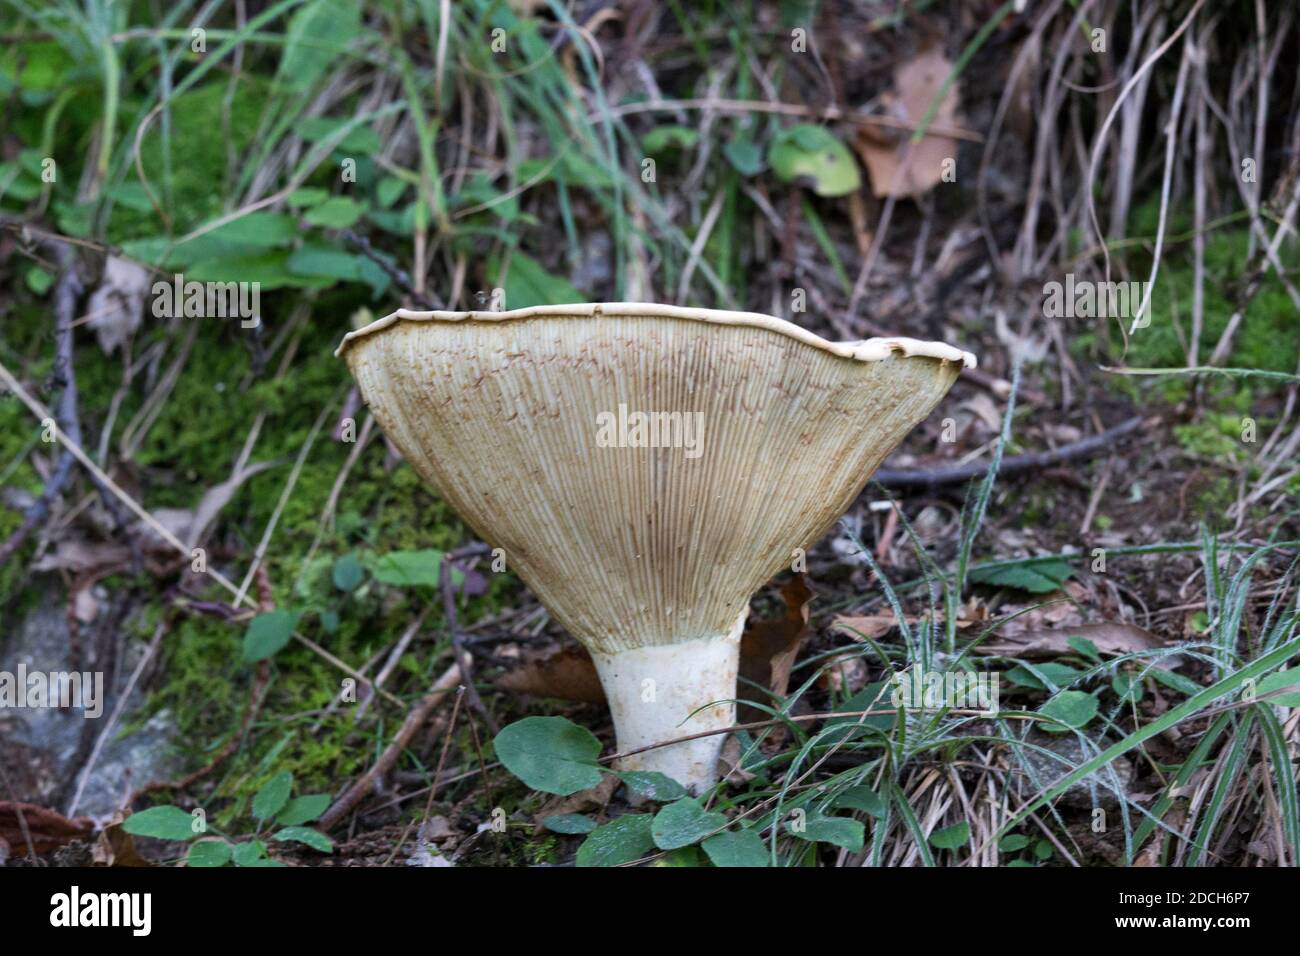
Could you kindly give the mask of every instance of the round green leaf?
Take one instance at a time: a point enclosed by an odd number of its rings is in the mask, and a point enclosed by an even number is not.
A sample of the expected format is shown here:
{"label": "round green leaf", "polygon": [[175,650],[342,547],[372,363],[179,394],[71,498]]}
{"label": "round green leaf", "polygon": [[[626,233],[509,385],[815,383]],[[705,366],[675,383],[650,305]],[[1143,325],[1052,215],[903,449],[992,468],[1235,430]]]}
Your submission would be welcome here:
{"label": "round green leaf", "polygon": [[158,806],[136,813],[125,819],[121,825],[123,830],[130,834],[168,840],[189,840],[199,835],[193,828],[195,818],[185,811],[175,806]]}
{"label": "round green leaf", "polygon": [[806,817],[802,830],[797,830],[792,827],[790,831],[792,835],[810,842],[823,842],[838,846],[851,852],[859,852],[864,845],[865,829],[861,821],[846,817],[825,816],[818,814],[810,814]]}
{"label": "round green leaf", "polygon": [[601,781],[601,771],[596,763],[601,747],[597,738],[585,729],[562,717],[530,717],[507,726],[498,733],[494,741],[497,757],[506,768],[533,789],[564,796],[596,786]]}
{"label": "round green leaf", "polygon": [[662,773],[650,771],[616,771],[615,775],[637,793],[655,801],[664,802],[676,800],[686,795],[687,791],[681,784]]}
{"label": "round green leaf", "polygon": [[547,816],[542,821],[543,825],[552,832],[564,834],[586,834],[592,832],[597,826],[596,822],[587,815],[572,813]]}
{"label": "round green leaf", "polygon": [[955,850],[967,844],[970,838],[970,827],[968,822],[961,822],[954,825],[934,831],[929,837],[929,842],[935,847],[939,849]]}
{"label": "round green leaf", "polygon": [[723,148],[723,154],[730,164],[740,173],[745,176],[754,176],[763,168],[763,159],[761,149],[752,140],[742,139],[727,143]]}
{"label": "round green leaf", "polygon": [[724,831],[703,841],[702,847],[714,865],[720,867],[765,867],[770,865],[770,854],[761,837],[752,830]]}
{"label": "round green leaf", "polygon": [[627,814],[593,830],[577,851],[575,863],[579,866],[615,866],[630,862],[644,856],[654,848],[654,842],[651,832],[651,817],[647,814]]}
{"label": "round green leaf", "polygon": [[843,196],[854,192],[860,187],[860,176],[856,162],[847,147],[825,128],[809,124],[800,124],[778,134],[769,148],[768,163],[782,181],[808,181],[814,193],[826,197]]}
{"label": "round green leaf", "polygon": [[223,840],[216,839],[197,842],[190,846],[186,859],[188,867],[222,867],[231,860],[232,852],[230,845]]}
{"label": "round green leaf", "polygon": [[296,621],[296,614],[286,610],[278,610],[260,614],[253,618],[245,635],[243,647],[243,657],[246,662],[251,663],[259,661],[274,655],[290,641]]}
{"label": "round green leaf", "polygon": [[330,799],[329,794],[316,794],[296,797],[288,802],[276,817],[276,822],[283,826],[297,826],[317,819],[329,807]]}
{"label": "round green leaf", "polygon": [[266,861],[266,846],[259,839],[247,842],[239,843],[234,846],[232,853],[232,858],[236,865],[244,867],[264,865]]}
{"label": "round green leaf", "polygon": [[1039,713],[1052,719],[1057,722],[1041,724],[1043,730],[1053,732],[1063,732],[1068,729],[1081,729],[1096,715],[1099,706],[1096,697],[1086,692],[1067,690],[1059,693],[1040,708]]}
{"label": "round green leaf", "polygon": [[334,845],[332,840],[326,835],[315,829],[304,827],[293,826],[284,828],[274,834],[274,839],[278,841],[300,842],[324,853],[331,853]]}
{"label": "round green leaf", "polygon": [[685,797],[663,807],[654,817],[652,832],[655,845],[662,849],[673,849],[693,844],[726,825],[725,815],[715,811],[706,811],[696,798]]}
{"label": "round green leaf", "polygon": [[340,591],[349,592],[355,589],[363,581],[364,573],[361,563],[354,554],[350,553],[342,556],[333,564],[332,575],[333,582]]}
{"label": "round green leaf", "polygon": [[1030,842],[1028,837],[1022,834],[1012,833],[1004,836],[998,845],[999,850],[1003,852],[1016,852],[1026,847]]}

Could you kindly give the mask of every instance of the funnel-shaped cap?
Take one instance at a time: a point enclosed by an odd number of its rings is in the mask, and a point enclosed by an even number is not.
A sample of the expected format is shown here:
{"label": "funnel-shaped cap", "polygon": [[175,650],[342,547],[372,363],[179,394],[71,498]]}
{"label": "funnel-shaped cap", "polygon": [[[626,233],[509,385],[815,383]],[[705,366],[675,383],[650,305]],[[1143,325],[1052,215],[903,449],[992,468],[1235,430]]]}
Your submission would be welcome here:
{"label": "funnel-shaped cap", "polygon": [[813,544],[850,505],[878,465],[941,398],[973,356],[948,346],[897,338],[833,344],[783,320],[753,314],[622,303],[544,307],[506,312],[398,312],[346,337],[340,348],[379,424],[419,474],[443,496],[487,543],[505,550],[507,561],[565,628],[592,651],[604,654],[731,633],[754,591],[793,561],[795,549]]}
{"label": "funnel-shaped cap", "polygon": [[346,337],[340,348],[376,418],[410,463],[516,571],[563,626],[591,651],[613,715],[620,752],[640,751],[620,761],[623,769],[663,772],[698,793],[715,782],[723,732],[732,725],[740,636],[750,595],[822,534],[851,503],[873,471],[914,425],[928,414],[973,356],[948,346],[897,338],[833,344],[785,321],[762,315],[622,303],[542,307],[501,313],[398,312]]}

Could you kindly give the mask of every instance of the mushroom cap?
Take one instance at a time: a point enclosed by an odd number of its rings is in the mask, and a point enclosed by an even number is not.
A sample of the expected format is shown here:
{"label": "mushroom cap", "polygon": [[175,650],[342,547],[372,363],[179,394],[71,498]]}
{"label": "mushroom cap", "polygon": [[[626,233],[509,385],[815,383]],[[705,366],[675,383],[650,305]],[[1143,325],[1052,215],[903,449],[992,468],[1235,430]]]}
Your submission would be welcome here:
{"label": "mushroom cap", "polygon": [[414,468],[487,543],[505,550],[507,562],[568,631],[591,650],[608,653],[729,633],[754,592],[820,537],[850,505],[875,469],[915,424],[925,418],[974,356],[950,346],[900,338],[834,344],[786,321],[765,315],[631,303],[548,306],[501,312],[397,312],[346,336],[339,348],[378,422]]}

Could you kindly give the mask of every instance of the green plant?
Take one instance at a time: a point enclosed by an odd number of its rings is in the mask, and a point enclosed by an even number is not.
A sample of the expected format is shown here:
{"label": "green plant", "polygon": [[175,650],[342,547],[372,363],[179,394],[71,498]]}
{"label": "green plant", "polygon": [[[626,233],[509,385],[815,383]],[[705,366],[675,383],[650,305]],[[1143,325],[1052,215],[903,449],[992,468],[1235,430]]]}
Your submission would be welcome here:
{"label": "green plant", "polygon": [[326,854],[333,851],[333,841],[325,834],[307,825],[321,816],[330,803],[329,794],[293,795],[293,776],[283,771],[272,776],[255,794],[251,808],[251,827],[242,829],[239,834],[222,832],[211,826],[201,808],[188,812],[174,805],[161,805],[131,814],[121,824],[123,830],[133,835],[190,844],[183,860],[190,867],[249,866],[278,866],[285,865],[270,857],[266,841],[300,843]]}

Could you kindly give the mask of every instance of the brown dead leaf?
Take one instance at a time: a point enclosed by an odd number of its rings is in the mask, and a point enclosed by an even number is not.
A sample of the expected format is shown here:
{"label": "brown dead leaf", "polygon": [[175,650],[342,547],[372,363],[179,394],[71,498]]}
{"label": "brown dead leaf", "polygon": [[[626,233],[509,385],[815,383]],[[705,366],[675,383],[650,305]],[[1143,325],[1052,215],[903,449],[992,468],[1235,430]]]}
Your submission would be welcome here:
{"label": "brown dead leaf", "polygon": [[[959,142],[951,137],[927,133],[918,143],[912,143],[910,132],[871,126],[861,126],[856,141],[856,148],[870,176],[874,195],[880,199],[892,195],[899,198],[921,195],[943,180],[945,160],[956,161]],[[937,49],[930,49],[901,64],[894,73],[894,90],[881,95],[881,103],[888,115],[904,123],[919,124],[952,70],[952,64]],[[945,94],[931,123],[931,128],[950,129],[958,125],[959,84],[955,81]]]}
{"label": "brown dead leaf", "polygon": [[756,775],[744,769],[741,765],[742,754],[740,740],[734,735],[729,735],[726,739],[719,757],[719,765],[722,777],[726,782],[736,785],[743,785],[755,779]]}
{"label": "brown dead leaf", "polygon": [[588,652],[578,646],[567,646],[547,657],[535,658],[501,676],[497,681],[498,686],[517,693],[595,704],[604,703],[606,699],[595,667]]}
{"label": "brown dead leaf", "polygon": [[32,571],[68,571],[78,575],[84,575],[99,571],[115,569],[129,565],[131,557],[130,549],[124,545],[91,542],[83,540],[66,539],[57,543],[54,548],[32,563]]}
{"label": "brown dead leaf", "polygon": [[92,859],[96,865],[110,867],[150,867],[154,865],[140,855],[134,843],[133,837],[119,826],[126,815],[117,812],[112,822],[101,831],[92,848]]}
{"label": "brown dead leaf", "polygon": [[36,805],[14,801],[0,800],[0,838],[9,844],[15,853],[26,853],[28,849],[28,836],[36,853],[48,852],[75,840],[88,837],[93,831],[93,822],[87,817],[68,818],[54,810]]}
{"label": "brown dead leaf", "polygon": [[[783,618],[769,621],[754,621],[742,636],[737,697],[769,704],[771,699],[746,685],[745,680],[782,697],[788,689],[790,671],[800,648],[811,632],[808,607],[814,595],[803,574],[797,574],[782,587],[782,597],[786,607]],[[765,719],[768,715],[762,711],[742,705],[738,707],[737,720],[742,723]]]}
{"label": "brown dead leaf", "polygon": [[1020,632],[1009,638],[999,630],[1002,640],[984,643],[974,648],[978,654],[1032,658],[1049,658],[1073,652],[1068,643],[1069,637],[1082,637],[1092,642],[1102,654],[1130,654],[1164,646],[1157,638],[1143,628],[1120,622],[1102,622]]}
{"label": "brown dead leaf", "polygon": [[[831,631],[844,634],[857,641],[875,640],[885,636],[897,626],[897,619],[893,613],[851,616],[847,615],[838,615],[831,624]],[[961,608],[957,623],[958,630],[969,628],[981,622],[985,616],[984,609],[971,601],[967,607]],[[906,616],[907,624],[915,624],[927,619],[926,615]],[[938,623],[943,622],[944,616],[940,614],[935,618]]]}
{"label": "brown dead leaf", "polygon": [[151,276],[147,270],[129,260],[111,256],[106,259],[102,281],[88,302],[88,327],[95,331],[99,345],[105,354],[110,354],[129,339],[140,326],[146,296],[151,288]]}

